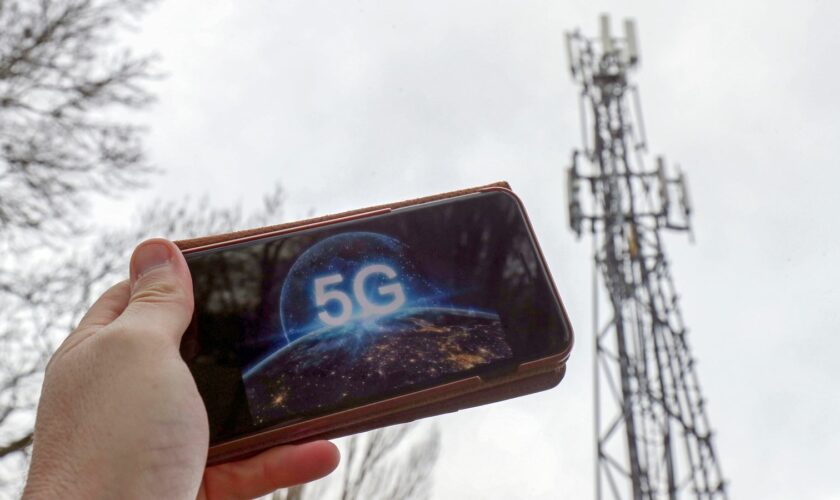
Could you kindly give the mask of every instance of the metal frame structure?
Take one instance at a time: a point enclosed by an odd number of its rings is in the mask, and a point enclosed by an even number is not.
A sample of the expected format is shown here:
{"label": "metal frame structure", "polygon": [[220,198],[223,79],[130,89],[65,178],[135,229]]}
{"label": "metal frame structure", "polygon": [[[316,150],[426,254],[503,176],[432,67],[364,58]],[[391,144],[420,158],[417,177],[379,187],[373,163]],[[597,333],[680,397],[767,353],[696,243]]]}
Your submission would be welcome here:
{"label": "metal frame structure", "polygon": [[[652,168],[646,166],[646,143],[637,88],[628,80],[628,73],[639,64],[635,25],[627,19],[622,38],[611,35],[609,18],[602,15],[600,36],[592,40],[575,31],[566,35],[571,76],[581,87],[580,101],[584,149],[574,152],[568,172],[569,224],[578,237],[589,231],[593,245],[594,410],[596,448],[596,498],[668,499],[689,498],[716,500],[729,498],[714,445],[695,366],[661,238],[662,229],[690,232],[691,208],[685,178],[678,170],[671,176],[661,156]],[[601,309],[598,301],[606,296],[609,307]]]}

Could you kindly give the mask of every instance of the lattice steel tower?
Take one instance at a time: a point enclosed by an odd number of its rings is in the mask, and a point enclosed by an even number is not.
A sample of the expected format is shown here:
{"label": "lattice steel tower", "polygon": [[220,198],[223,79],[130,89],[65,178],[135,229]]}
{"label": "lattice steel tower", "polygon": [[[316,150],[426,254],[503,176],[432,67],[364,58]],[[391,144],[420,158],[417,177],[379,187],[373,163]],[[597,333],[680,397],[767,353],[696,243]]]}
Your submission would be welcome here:
{"label": "lattice steel tower", "polygon": [[[697,375],[660,235],[663,228],[690,232],[691,208],[683,174],[670,175],[663,159],[657,157],[654,168],[646,165],[646,143],[637,89],[627,77],[639,60],[634,22],[625,20],[623,37],[612,36],[608,16],[601,16],[601,35],[593,39],[576,32],[567,33],[567,50],[572,76],[582,87],[580,100],[584,149],[574,152],[568,173],[569,223],[578,237],[589,231],[593,241],[594,371],[596,462],[596,498],[671,499],[679,498],[726,499],[727,495]],[[605,296],[609,306],[602,309],[598,301]]]}

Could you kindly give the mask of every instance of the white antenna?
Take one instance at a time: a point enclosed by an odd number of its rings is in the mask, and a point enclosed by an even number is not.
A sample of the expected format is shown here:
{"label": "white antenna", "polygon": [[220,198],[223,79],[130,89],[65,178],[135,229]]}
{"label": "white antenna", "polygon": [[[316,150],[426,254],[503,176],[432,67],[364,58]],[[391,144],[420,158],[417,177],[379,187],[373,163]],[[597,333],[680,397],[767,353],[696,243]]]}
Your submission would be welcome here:
{"label": "white antenna", "polygon": [[609,15],[603,13],[600,17],[600,33],[603,51],[604,55],[613,52],[613,42],[610,30],[610,20]]}
{"label": "white antenna", "polygon": [[662,208],[667,218],[670,211],[670,201],[667,175],[664,158],[661,156],[657,156],[656,159],[657,168],[656,172],[659,182],[659,191],[662,202]]}
{"label": "white antenna", "polygon": [[576,67],[575,61],[573,57],[572,42],[572,34],[566,31],[565,36],[565,43],[567,55],[567,60],[569,64],[569,68],[573,79],[576,75],[575,65]]}
{"label": "white antenna", "polygon": [[632,66],[636,65],[639,60],[639,52],[636,28],[634,20],[629,18],[624,20],[624,34],[625,34],[628,63]]}

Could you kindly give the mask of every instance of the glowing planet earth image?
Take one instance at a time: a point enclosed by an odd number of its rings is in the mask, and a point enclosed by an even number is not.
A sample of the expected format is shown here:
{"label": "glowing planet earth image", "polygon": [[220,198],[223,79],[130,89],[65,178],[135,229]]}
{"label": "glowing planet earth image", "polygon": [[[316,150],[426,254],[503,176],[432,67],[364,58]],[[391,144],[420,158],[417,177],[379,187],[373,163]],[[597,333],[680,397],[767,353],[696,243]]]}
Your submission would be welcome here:
{"label": "glowing planet earth image", "polygon": [[244,374],[244,381],[252,416],[257,424],[291,418],[297,415],[330,410],[373,396],[379,395],[511,357],[513,353],[506,341],[500,318],[496,314],[465,309],[429,307],[425,308],[405,308],[393,315],[352,321],[335,327],[325,327],[300,338],[271,354]]}

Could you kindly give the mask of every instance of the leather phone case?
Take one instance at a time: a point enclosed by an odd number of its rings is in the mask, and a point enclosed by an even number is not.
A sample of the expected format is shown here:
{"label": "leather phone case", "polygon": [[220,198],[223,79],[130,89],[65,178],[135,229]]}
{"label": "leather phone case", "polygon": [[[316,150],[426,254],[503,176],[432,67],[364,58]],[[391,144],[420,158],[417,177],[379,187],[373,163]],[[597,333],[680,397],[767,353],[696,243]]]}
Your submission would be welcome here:
{"label": "leather phone case", "polygon": [[[453,382],[299,422],[260,431],[251,435],[211,446],[208,457],[208,465],[225,462],[249,456],[276,445],[335,438],[401,423],[534,393],[556,386],[564,376],[572,342],[566,349],[555,355],[520,365],[515,372],[485,380],[478,376]],[[510,191],[510,186],[504,181],[483,186],[389,204],[382,205],[294,222],[178,241],[176,245],[185,253],[263,237],[373,215],[398,208],[432,202],[485,191]],[[564,310],[564,320],[571,336],[572,330]]]}

